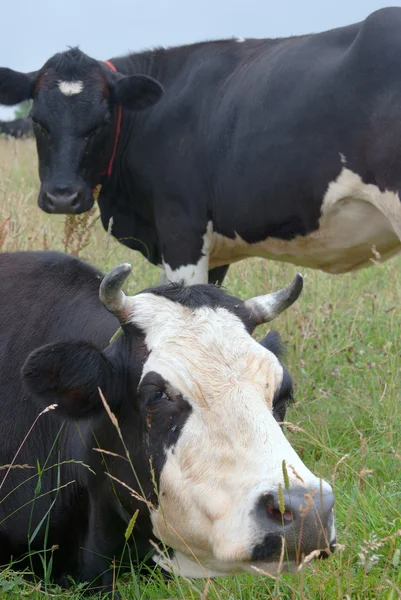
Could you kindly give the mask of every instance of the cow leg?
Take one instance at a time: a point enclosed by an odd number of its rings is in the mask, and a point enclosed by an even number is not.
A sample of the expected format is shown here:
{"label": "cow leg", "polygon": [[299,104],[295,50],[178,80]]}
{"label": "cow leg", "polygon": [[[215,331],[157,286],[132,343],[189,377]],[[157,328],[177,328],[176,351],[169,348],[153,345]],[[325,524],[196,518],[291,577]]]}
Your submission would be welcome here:
{"label": "cow leg", "polygon": [[[168,282],[175,282],[184,281],[186,285],[203,284],[208,283],[208,272],[207,265],[199,264],[189,264],[183,265],[176,269],[172,269],[166,260],[165,262],[165,271]],[[208,261],[208,257],[201,257],[206,259],[206,264]],[[199,263],[203,262],[201,258]]]}
{"label": "cow leg", "polygon": [[201,247],[197,248],[196,240],[188,240],[188,244],[184,244],[179,241],[175,244],[166,247],[163,256],[163,264],[168,282],[178,282],[183,280],[187,285],[200,284],[204,284],[208,283],[208,278],[209,254],[204,252]]}
{"label": "cow leg", "polygon": [[210,270],[209,269],[208,279],[209,283],[214,284],[221,286],[229,268],[229,265],[225,265],[217,267],[216,267]]}
{"label": "cow leg", "polygon": [[194,223],[183,217],[172,222],[161,221],[157,224],[157,228],[162,256],[162,260],[168,281],[175,282],[184,280],[187,285],[208,283],[209,259],[213,241],[213,230],[211,222],[205,224],[203,229],[202,225],[194,229]]}

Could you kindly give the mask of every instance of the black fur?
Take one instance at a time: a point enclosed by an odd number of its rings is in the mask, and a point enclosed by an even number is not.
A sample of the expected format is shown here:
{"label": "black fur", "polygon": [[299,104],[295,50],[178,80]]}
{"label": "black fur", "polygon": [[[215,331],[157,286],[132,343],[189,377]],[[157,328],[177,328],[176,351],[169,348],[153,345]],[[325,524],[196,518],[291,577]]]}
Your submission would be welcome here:
{"label": "black fur", "polygon": [[8,68],[0,68],[0,104],[12,106],[21,103],[26,100],[33,98],[35,78],[36,73],[34,74],[30,74],[20,73]]}
{"label": "black fur", "polygon": [[291,376],[281,361],[284,359],[286,350],[285,346],[280,337],[279,333],[275,331],[270,331],[265,338],[260,341],[260,344],[277,356],[282,365],[283,371],[283,379],[280,388],[276,390],[273,399],[273,414],[278,422],[284,422],[288,404],[294,401],[293,389],[293,385]]}
{"label": "black fur", "polygon": [[[30,392],[38,397],[45,407],[50,404],[58,403],[57,410],[64,416],[76,419],[84,418],[100,408],[98,387],[111,401],[116,399],[108,394],[108,386],[113,374],[112,366],[103,353],[90,343],[73,341],[43,346],[30,354],[22,369],[22,377]],[[117,408],[114,402],[111,406],[113,411]]]}
{"label": "black fur", "polygon": [[[397,58],[401,53],[401,7],[378,10],[359,23],[316,34],[277,39],[221,40],[165,49],[161,48],[111,59],[118,73],[75,48],[53,56],[37,74],[33,115],[52,134],[48,139],[38,125],[34,130],[38,143],[40,186],[39,207],[48,212],[84,212],[93,206],[92,187],[102,182],[99,201],[102,223],[107,231],[112,217],[112,234],[123,244],[142,253],[152,264],[161,264],[163,259],[172,269],[197,264],[202,255],[203,237],[210,221],[214,231],[233,240],[237,234],[250,245],[270,238],[290,240],[319,230],[323,198],[330,182],[335,181],[343,168],[341,156],[346,156],[346,166],[364,181],[398,193],[401,189],[400,104],[401,63]],[[31,77],[5,69],[0,71],[0,102],[12,104],[32,96]],[[116,133],[116,101],[123,102],[122,124],[111,178],[101,178],[109,164]],[[84,80],[83,92],[64,99],[57,89],[58,79]],[[210,280],[222,282],[226,266],[222,265],[220,274],[210,273]],[[140,78],[131,89],[129,80],[138,74]],[[47,192],[56,197],[54,203],[49,202]],[[139,95],[145,76],[150,78]],[[64,201],[77,193],[74,202]],[[86,136],[88,123],[93,131]]]}
{"label": "black fur", "polygon": [[[17,454],[17,462],[24,467],[0,472],[3,499],[0,503],[0,564],[7,564],[12,556],[17,559],[27,552],[44,552],[47,521],[43,523],[31,545],[27,544],[27,534],[38,527],[46,512],[50,510],[48,550],[54,545],[52,574],[56,582],[65,583],[68,575],[109,591],[113,582],[112,559],[123,560],[124,534],[130,518],[139,511],[132,538],[131,555],[141,562],[152,552],[152,528],[146,504],[107,476],[107,471],[153,503],[158,503],[153,483],[158,487],[165,459],[165,450],[174,446],[192,409],[188,401],[157,373],[149,372],[138,387],[149,351],[142,331],[132,324],[123,325],[123,334],[108,344],[120,323],[100,304],[98,297],[102,273],[78,259],[57,252],[18,252],[0,254],[0,390],[0,465],[9,465]],[[187,289],[178,284],[146,290],[193,309],[203,306],[224,307],[246,320],[247,316],[241,302],[215,286],[195,286]],[[119,434],[102,402],[98,389],[102,390],[107,405],[117,418],[120,431],[129,451],[134,473]],[[279,353],[280,343],[277,334],[271,333],[262,343]],[[34,569],[40,575],[43,569],[37,553],[33,560]],[[34,427],[23,444],[24,438],[34,422]],[[113,452],[95,452],[94,448]]]}
{"label": "black fur", "polygon": [[120,79],[115,84],[113,90],[113,96],[116,102],[121,105],[130,110],[142,110],[149,107],[149,103],[152,104],[157,102],[163,94],[163,87],[155,80],[145,76],[135,75],[133,76]]}
{"label": "black fur", "polygon": [[282,545],[282,539],[280,534],[270,534],[262,543],[256,546],[253,550],[252,559],[255,561],[265,561],[271,559],[275,554],[279,560],[279,558]]}
{"label": "black fur", "polygon": [[17,119],[10,121],[0,121],[0,134],[16,138],[22,138],[30,136],[33,134],[32,123],[31,119],[28,117]]}
{"label": "black fur", "polygon": [[154,295],[162,296],[172,301],[194,310],[203,306],[215,309],[220,308],[224,308],[237,316],[244,324],[248,331],[253,331],[255,324],[252,316],[249,310],[245,307],[244,302],[231,295],[224,289],[216,286],[199,284],[188,286],[182,281],[167,284],[153,289],[144,291],[151,291]]}

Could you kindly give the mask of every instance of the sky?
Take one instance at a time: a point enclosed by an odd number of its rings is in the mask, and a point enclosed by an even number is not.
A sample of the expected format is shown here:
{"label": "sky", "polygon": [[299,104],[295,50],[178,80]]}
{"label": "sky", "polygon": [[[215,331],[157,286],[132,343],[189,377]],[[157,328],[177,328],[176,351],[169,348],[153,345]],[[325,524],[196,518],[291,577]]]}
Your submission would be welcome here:
{"label": "sky", "polygon": [[[65,50],[69,46],[79,45],[82,50],[94,57],[103,60],[131,52],[158,46],[171,46],[206,40],[230,37],[278,37],[323,31],[363,20],[370,13],[389,4],[378,0],[176,0],[175,0],[1,0],[0,65],[23,71],[37,70],[54,53]],[[0,107],[0,120],[13,118],[13,109]],[[401,2],[392,2],[391,6],[401,6]]]}

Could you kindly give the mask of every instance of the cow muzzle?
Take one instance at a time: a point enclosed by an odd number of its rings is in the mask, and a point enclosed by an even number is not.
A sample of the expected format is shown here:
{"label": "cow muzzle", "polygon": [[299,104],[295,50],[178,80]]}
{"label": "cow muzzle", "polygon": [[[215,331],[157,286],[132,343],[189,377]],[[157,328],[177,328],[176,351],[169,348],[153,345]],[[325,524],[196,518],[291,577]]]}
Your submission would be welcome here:
{"label": "cow muzzle", "polygon": [[94,201],[92,193],[86,193],[84,189],[58,186],[53,188],[45,189],[41,190],[38,201],[39,206],[44,212],[52,214],[80,214],[89,210],[93,207]]}
{"label": "cow muzzle", "polygon": [[281,556],[286,561],[297,565],[301,564],[304,557],[313,553],[317,556],[324,558],[334,551],[335,536],[334,517],[334,496],[330,485],[323,481],[319,489],[308,489],[304,487],[292,487],[288,490],[266,491],[258,500],[254,511],[254,515],[259,531],[265,533],[260,542],[255,545],[252,552],[252,561],[270,561]]}

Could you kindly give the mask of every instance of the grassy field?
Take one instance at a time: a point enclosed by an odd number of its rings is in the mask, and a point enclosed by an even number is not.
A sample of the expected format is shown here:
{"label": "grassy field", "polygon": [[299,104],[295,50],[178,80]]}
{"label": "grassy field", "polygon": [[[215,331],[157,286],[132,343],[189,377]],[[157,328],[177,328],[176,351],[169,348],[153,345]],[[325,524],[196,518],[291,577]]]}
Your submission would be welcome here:
{"label": "grassy field", "polygon": [[[286,435],[311,470],[330,481],[335,490],[338,543],[337,552],[327,560],[312,563],[296,575],[281,575],[276,578],[243,576],[207,581],[188,581],[181,579],[166,582],[158,577],[139,579],[133,573],[120,579],[118,587],[123,598],[148,599],[197,599],[248,600],[260,598],[273,599],[377,599],[394,600],[401,597],[401,425],[401,256],[383,265],[378,263],[356,273],[335,277],[304,269],[305,283],[304,292],[297,303],[273,323],[288,343],[287,364],[295,381],[296,403],[287,413],[288,420],[295,425]],[[0,141],[0,251],[36,249],[57,249],[77,254],[105,271],[124,261],[130,261],[134,266],[127,290],[133,292],[160,282],[160,272],[146,263],[142,257],[108,238],[102,228],[96,211],[75,220],[45,215],[36,205],[38,185],[34,142]],[[225,282],[229,291],[244,299],[282,287],[296,272],[296,267],[254,259],[233,265]],[[8,567],[0,575],[0,598],[40,598],[44,596],[70,599],[82,597],[79,590],[65,592],[39,583],[34,585],[23,582],[19,574]],[[262,337],[266,329],[258,328],[257,336]]]}

